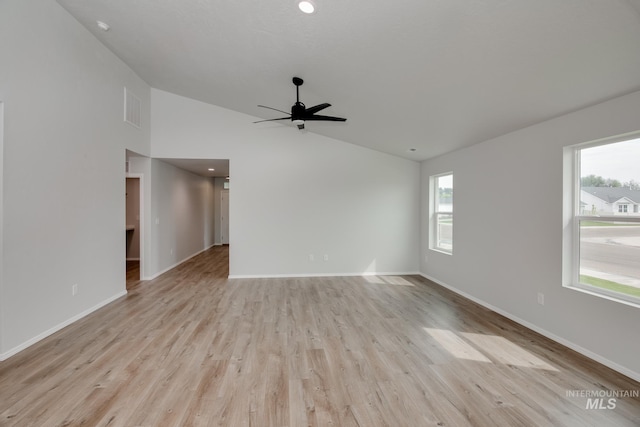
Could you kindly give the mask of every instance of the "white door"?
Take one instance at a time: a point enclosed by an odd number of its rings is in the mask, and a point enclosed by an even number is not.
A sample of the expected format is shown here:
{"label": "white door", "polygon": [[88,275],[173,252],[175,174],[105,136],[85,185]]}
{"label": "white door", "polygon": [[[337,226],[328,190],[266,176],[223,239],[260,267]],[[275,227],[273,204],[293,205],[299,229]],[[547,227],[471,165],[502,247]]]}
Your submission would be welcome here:
{"label": "white door", "polygon": [[221,193],[221,244],[229,244],[229,219],[228,221],[229,213],[229,190],[222,190]]}

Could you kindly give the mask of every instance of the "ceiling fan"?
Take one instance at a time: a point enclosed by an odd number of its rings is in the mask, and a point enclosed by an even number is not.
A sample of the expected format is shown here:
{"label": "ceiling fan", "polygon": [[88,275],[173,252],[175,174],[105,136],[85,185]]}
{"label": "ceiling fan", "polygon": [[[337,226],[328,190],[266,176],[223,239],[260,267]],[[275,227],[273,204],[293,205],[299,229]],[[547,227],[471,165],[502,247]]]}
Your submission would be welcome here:
{"label": "ceiling fan", "polygon": [[291,108],[291,114],[278,109],[262,105],[257,105],[260,107],[278,111],[290,116],[280,118],[261,120],[252,123],[257,123],[270,121],[291,120],[301,130],[305,128],[305,121],[337,121],[342,122],[346,121],[346,118],[322,115],[315,114],[332,105],[328,103],[323,103],[312,107],[306,108],[304,104],[299,99],[299,87],[303,84],[304,80],[298,77],[293,77],[292,81],[296,88],[296,103]]}

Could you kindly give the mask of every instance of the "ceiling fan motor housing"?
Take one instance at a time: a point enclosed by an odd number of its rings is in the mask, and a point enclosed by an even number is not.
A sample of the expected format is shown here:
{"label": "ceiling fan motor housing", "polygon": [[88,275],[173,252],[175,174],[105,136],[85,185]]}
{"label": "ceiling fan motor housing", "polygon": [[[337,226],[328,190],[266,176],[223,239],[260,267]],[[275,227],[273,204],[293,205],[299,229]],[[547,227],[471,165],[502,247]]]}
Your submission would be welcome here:
{"label": "ceiling fan motor housing", "polygon": [[295,120],[304,116],[306,109],[305,105],[301,102],[297,102],[292,106],[291,111],[291,120]]}

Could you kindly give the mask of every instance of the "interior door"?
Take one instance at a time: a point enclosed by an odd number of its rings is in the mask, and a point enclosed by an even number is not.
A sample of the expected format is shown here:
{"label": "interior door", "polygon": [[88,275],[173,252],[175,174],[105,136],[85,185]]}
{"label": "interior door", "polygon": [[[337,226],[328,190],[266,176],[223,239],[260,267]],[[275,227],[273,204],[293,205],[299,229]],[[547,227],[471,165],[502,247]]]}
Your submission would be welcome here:
{"label": "interior door", "polygon": [[221,244],[229,244],[229,190],[222,190],[221,193]]}

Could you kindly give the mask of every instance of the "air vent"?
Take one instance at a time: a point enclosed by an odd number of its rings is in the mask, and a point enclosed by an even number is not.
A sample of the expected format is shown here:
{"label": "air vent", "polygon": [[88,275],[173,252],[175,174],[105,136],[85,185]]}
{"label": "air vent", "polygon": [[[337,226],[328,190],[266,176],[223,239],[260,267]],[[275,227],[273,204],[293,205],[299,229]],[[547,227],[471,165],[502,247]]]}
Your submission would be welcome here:
{"label": "air vent", "polygon": [[141,126],[141,100],[135,95],[125,87],[124,121],[138,128],[142,127]]}

